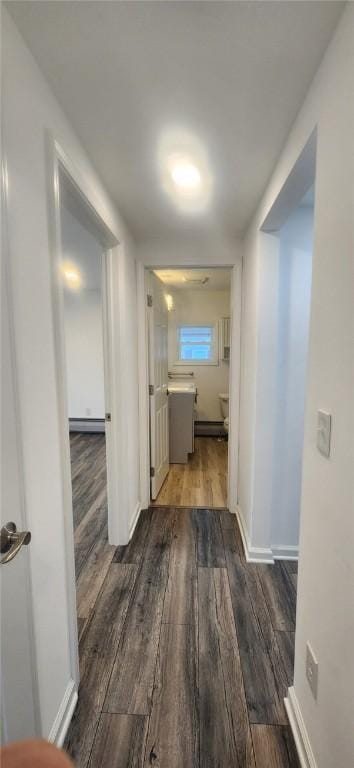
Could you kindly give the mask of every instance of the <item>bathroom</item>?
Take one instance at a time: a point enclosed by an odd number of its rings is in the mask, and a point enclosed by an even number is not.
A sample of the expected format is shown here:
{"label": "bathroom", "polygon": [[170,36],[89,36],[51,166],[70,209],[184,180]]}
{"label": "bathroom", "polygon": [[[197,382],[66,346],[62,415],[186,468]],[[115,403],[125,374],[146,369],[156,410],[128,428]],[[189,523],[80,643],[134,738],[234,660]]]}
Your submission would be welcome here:
{"label": "bathroom", "polygon": [[[166,334],[166,342],[159,347],[165,350],[165,367],[167,375],[167,395],[166,406],[169,454],[161,472],[159,460],[152,462],[153,472],[151,497],[154,504],[227,508],[229,408],[229,389],[231,334],[230,303],[231,268],[210,268],[206,269],[162,269],[150,270],[150,290],[154,295],[154,304],[161,301],[161,310],[165,309],[165,321],[158,321],[161,332]],[[160,427],[154,431],[154,402],[150,402],[150,430],[153,444],[159,441]],[[152,371],[154,338],[153,319],[150,323],[150,375]]]}

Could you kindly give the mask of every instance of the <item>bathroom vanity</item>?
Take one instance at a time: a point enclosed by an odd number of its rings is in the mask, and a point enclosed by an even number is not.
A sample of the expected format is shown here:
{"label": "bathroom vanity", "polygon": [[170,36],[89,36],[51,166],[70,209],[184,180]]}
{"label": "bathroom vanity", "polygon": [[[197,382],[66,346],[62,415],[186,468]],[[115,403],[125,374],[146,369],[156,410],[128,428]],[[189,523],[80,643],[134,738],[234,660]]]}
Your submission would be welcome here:
{"label": "bathroom vanity", "polygon": [[188,464],[188,454],[194,453],[194,434],[195,406],[197,395],[197,390],[195,384],[190,382],[171,382],[168,387],[169,399],[169,459],[170,463],[177,463]]}

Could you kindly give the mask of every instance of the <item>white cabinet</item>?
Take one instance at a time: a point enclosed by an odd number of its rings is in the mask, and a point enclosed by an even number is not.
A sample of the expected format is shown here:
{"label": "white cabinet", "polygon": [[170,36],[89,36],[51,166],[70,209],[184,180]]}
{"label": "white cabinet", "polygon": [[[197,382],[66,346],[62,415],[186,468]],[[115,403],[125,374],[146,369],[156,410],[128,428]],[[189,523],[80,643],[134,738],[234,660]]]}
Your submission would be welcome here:
{"label": "white cabinet", "polygon": [[196,389],[189,386],[184,389],[172,386],[169,389],[169,441],[170,463],[180,463],[187,464],[189,454],[194,452],[194,421],[195,415],[194,410],[196,395]]}
{"label": "white cabinet", "polygon": [[220,356],[223,361],[230,361],[231,327],[231,317],[223,317],[220,322]]}

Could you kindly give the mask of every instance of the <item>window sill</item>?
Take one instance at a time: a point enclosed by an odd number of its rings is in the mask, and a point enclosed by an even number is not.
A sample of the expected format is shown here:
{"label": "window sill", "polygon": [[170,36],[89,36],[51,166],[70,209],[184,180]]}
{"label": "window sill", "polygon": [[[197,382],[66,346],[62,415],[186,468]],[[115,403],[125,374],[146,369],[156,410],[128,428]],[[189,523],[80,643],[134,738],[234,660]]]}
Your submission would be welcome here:
{"label": "window sill", "polygon": [[219,361],[217,360],[207,360],[205,361],[201,360],[197,361],[196,360],[192,361],[176,361],[173,363],[173,367],[179,367],[192,368],[202,366],[208,366],[212,367],[219,366]]}

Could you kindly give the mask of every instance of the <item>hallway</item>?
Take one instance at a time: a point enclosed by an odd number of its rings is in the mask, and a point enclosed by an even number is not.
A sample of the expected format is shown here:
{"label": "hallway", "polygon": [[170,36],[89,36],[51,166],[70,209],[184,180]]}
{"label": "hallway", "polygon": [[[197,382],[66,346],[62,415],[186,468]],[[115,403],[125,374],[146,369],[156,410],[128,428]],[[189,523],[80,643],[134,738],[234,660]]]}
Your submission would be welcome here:
{"label": "hallway", "polygon": [[[1,571],[3,594],[0,750],[40,738],[44,750],[65,746],[74,768],[225,768],[354,767],[354,613],[347,608],[353,604],[354,329],[353,182],[354,3],[335,0],[265,2],[81,0],[6,0],[1,4],[3,197],[2,276],[3,377]],[[229,443],[208,439],[226,433]]]}
{"label": "hallway", "polygon": [[142,512],[133,538],[129,546],[117,548],[80,641],[81,681],[78,704],[66,739],[66,748],[80,768],[122,768],[126,766],[201,767],[292,768],[298,765],[285,714],[283,698],[292,679],[296,595],[294,573],[296,566],[286,562],[259,566],[246,563],[235,518],[227,512],[202,509],[151,508]]}

